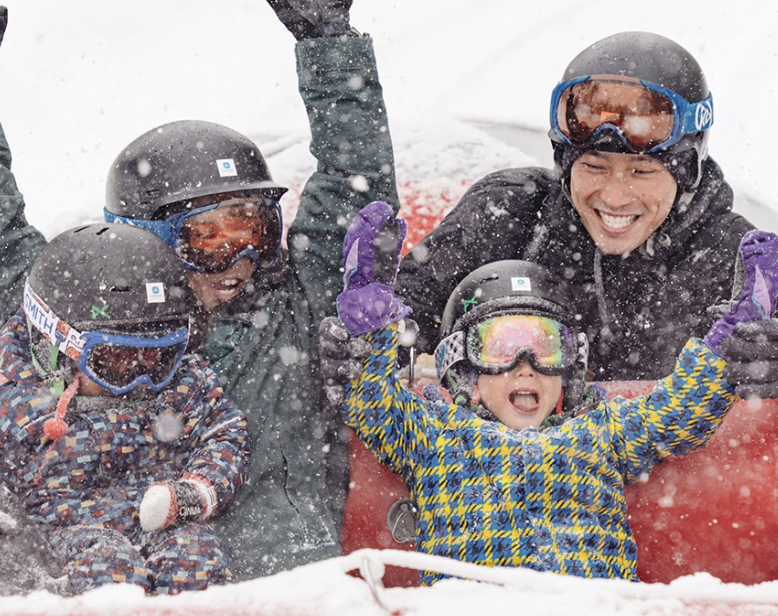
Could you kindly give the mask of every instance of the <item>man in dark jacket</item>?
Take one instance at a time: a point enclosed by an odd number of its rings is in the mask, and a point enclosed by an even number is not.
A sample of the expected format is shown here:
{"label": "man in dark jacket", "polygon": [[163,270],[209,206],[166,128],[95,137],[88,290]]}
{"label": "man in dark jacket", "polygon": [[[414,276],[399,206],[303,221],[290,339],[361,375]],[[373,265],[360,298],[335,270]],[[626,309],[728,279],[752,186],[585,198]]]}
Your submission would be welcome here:
{"label": "man in dark jacket", "polygon": [[[734,261],[741,236],[753,226],[733,211],[733,192],[707,151],[708,131],[713,121],[713,106],[704,75],[695,59],[675,42],[654,34],[628,31],[605,38],[580,53],[568,66],[552,97],[550,134],[557,168],[553,171],[538,168],[508,169],[494,173],[477,182],[443,221],[403,260],[396,287],[398,293],[413,309],[413,318],[420,324],[419,349],[431,353],[447,298],[463,276],[485,262],[515,258],[534,261],[562,274],[576,292],[581,322],[591,344],[590,369],[595,380],[655,379],[669,373],[686,338],[703,334],[709,324],[699,316],[723,298],[729,298]],[[778,326],[769,320],[733,337],[732,368],[751,375],[739,394],[778,396]]]}

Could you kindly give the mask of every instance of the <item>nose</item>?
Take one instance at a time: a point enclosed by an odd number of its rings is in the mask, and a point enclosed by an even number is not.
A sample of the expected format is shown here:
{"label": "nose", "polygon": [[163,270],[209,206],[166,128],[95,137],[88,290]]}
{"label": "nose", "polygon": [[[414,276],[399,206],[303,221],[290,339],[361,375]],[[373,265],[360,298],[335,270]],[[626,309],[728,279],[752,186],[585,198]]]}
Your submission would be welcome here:
{"label": "nose", "polygon": [[602,186],[599,196],[603,203],[609,207],[615,209],[628,205],[635,199],[631,177],[622,171],[618,170],[614,170],[609,175],[606,182]]}
{"label": "nose", "polygon": [[526,359],[522,359],[511,371],[514,376],[519,377],[534,377],[537,373],[532,366],[530,362]]}

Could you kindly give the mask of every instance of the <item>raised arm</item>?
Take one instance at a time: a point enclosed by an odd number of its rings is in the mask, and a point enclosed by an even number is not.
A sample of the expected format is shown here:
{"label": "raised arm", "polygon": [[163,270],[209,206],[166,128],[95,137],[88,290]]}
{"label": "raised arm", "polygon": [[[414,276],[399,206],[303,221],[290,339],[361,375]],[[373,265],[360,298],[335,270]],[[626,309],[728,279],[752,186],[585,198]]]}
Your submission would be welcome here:
{"label": "raised arm", "polygon": [[317,170],[307,182],[302,193],[300,207],[288,238],[292,263],[305,287],[317,326],[323,317],[334,313],[334,301],[340,286],[340,260],[342,243],[349,222],[360,209],[372,201],[381,200],[390,203],[396,212],[399,204],[395,183],[393,153],[382,89],[378,76],[371,37],[358,35],[348,23],[351,0],[268,0],[283,23],[297,38],[296,52],[299,89],[307,110],[311,131],[311,150],[318,162]]}
{"label": "raised arm", "polygon": [[[32,263],[45,244],[44,236],[34,227],[28,224],[24,212],[25,207],[24,200],[17,187],[15,178],[11,170],[11,152],[3,129],[0,124],[0,264],[0,318],[2,323],[21,307],[24,281]],[[0,5],[0,43],[1,45],[8,21],[7,8]]]}

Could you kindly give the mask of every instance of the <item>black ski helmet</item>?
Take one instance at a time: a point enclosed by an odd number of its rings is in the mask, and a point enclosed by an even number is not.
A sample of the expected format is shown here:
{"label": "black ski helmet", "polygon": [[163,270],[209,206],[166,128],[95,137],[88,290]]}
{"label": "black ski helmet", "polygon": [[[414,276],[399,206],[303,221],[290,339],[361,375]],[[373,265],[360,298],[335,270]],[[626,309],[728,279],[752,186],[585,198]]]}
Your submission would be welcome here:
{"label": "black ski helmet", "polygon": [[255,143],[240,133],[224,126],[210,122],[187,120],[169,123],[150,130],[133,141],[116,158],[108,174],[106,189],[106,209],[115,215],[133,219],[163,219],[184,209],[187,201],[208,195],[226,193],[250,193],[269,197],[276,201],[288,190],[274,182],[264,158]]}
{"label": "black ski helmet", "polygon": [[[631,77],[650,82],[671,90],[682,96],[691,103],[705,100],[710,94],[704,73],[695,58],[684,48],[673,40],[653,33],[631,31],[614,34],[594,43],[576,56],[566,68],[560,82],[588,75],[611,75]],[[686,136],[663,151],[649,154],[664,164],[679,184],[679,192],[691,192],[698,186],[702,176],[702,166],[707,157],[708,131],[704,130]],[[572,163],[586,150],[595,150],[629,152],[626,148],[607,131],[603,133],[601,139],[583,149],[561,142],[551,130],[549,136],[552,142],[555,162],[567,187]]]}
{"label": "black ski helmet", "polygon": [[[188,326],[190,299],[185,268],[172,250],[160,239],[150,232],[127,225],[100,223],[75,228],[61,233],[46,246],[34,262],[27,281],[30,289],[61,321],[81,332],[96,331],[135,334],[153,333]],[[25,297],[25,309],[29,317],[35,306],[27,306],[29,298]],[[49,366],[50,362],[38,355],[39,364]],[[41,348],[34,344],[35,351]]]}
{"label": "black ski helmet", "polygon": [[[558,276],[536,263],[520,260],[501,260],[483,265],[466,276],[457,286],[449,297],[442,317],[440,329],[442,340],[456,332],[466,332],[469,327],[489,317],[499,314],[528,314],[554,318],[570,328],[578,346],[577,361],[566,373],[564,411],[570,411],[579,404],[584,386],[583,381],[587,366],[588,350],[585,335],[579,331],[572,296],[567,284]],[[461,393],[470,398],[478,374],[466,359],[451,365],[442,377],[442,384],[456,396]],[[440,345],[435,354],[436,363],[439,369],[446,359],[440,355]]]}

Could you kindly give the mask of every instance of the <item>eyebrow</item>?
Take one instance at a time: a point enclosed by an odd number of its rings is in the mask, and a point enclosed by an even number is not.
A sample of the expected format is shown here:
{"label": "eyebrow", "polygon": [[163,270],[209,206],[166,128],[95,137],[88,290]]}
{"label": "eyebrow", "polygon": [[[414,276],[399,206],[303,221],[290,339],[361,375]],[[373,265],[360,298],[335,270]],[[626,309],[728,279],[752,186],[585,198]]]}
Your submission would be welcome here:
{"label": "eyebrow", "polygon": [[[653,157],[649,155],[643,154],[630,154],[635,162],[659,162]],[[597,158],[604,158],[611,152],[602,152],[595,150],[588,150],[583,154],[593,156]]]}

